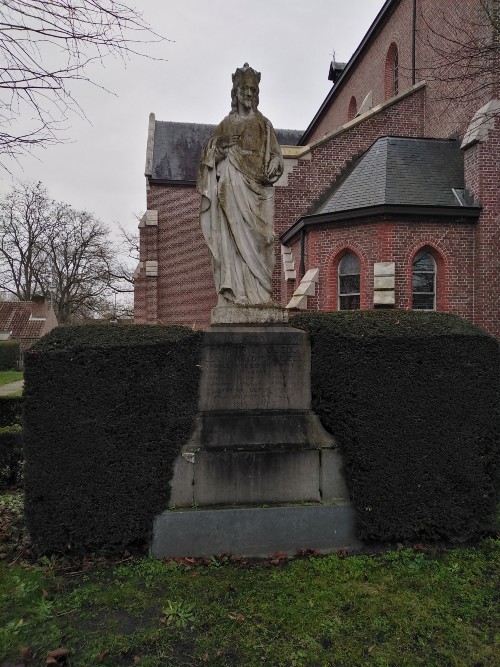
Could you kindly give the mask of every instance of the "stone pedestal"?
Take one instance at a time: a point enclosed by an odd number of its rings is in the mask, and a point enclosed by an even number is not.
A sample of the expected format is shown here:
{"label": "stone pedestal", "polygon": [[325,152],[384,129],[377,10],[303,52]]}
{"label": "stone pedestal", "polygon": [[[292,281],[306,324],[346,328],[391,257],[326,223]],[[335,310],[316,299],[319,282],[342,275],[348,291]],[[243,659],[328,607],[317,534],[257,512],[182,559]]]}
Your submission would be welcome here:
{"label": "stone pedestal", "polygon": [[334,440],[322,427],[317,417],[311,410],[310,367],[310,347],[307,334],[303,331],[286,326],[276,327],[220,327],[210,327],[205,334],[203,346],[199,406],[196,429],[189,444],[191,450],[264,450],[334,447]]}
{"label": "stone pedestal", "polygon": [[[314,543],[308,543],[308,532],[303,530],[286,541],[304,548],[321,546],[322,550],[332,550],[357,544],[353,530],[354,515],[342,473],[342,460],[333,437],[325,431],[311,408],[310,365],[310,345],[307,333],[286,325],[265,325],[214,325],[206,331],[203,344],[199,407],[194,433],[177,459],[171,485],[170,510],[155,519],[152,553],[160,557],[176,555],[202,555],[214,547],[205,545],[201,550],[198,534],[204,521],[210,521],[219,530],[216,553],[229,552],[242,555],[272,554],[277,548],[262,543],[252,551],[247,536],[259,534],[259,520],[274,522],[270,514],[260,515],[258,511],[264,505],[298,505],[310,502],[322,510],[317,515],[311,512],[307,515],[319,522],[310,536]],[[229,508],[254,508],[253,513],[241,513],[242,537],[224,535],[223,527],[232,514],[216,514]],[[295,511],[275,514],[281,530],[286,532],[287,519],[291,522],[287,529],[294,531],[303,520]],[[339,533],[333,524],[325,532],[332,537],[318,543],[319,523],[327,516],[335,523],[341,517],[342,529]],[[204,508],[204,513],[194,510],[178,512],[182,508]],[[189,537],[184,534],[183,525],[196,533]],[[199,519],[190,515],[197,512]]]}

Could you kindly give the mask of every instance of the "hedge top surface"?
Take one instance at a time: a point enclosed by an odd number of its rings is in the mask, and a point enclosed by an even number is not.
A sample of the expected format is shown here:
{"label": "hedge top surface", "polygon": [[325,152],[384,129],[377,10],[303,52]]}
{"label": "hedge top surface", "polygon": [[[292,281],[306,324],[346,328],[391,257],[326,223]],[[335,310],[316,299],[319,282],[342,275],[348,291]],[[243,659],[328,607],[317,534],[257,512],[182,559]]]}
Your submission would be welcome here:
{"label": "hedge top surface", "polygon": [[296,315],[291,320],[293,326],[311,331],[318,329],[328,331],[329,334],[351,338],[387,337],[412,337],[419,338],[441,336],[476,336],[495,340],[492,336],[482,329],[468,321],[455,315],[445,313],[398,310],[368,310],[364,311],[347,311],[314,313],[310,312]]}
{"label": "hedge top surface", "polygon": [[122,347],[141,345],[155,345],[162,342],[179,342],[183,339],[188,339],[196,333],[188,327],[171,325],[167,326],[157,325],[128,324],[124,325],[96,324],[86,325],[63,326],[55,328],[38,342],[29,350],[28,355],[31,356],[54,351],[61,351],[73,349],[92,348],[92,349]]}

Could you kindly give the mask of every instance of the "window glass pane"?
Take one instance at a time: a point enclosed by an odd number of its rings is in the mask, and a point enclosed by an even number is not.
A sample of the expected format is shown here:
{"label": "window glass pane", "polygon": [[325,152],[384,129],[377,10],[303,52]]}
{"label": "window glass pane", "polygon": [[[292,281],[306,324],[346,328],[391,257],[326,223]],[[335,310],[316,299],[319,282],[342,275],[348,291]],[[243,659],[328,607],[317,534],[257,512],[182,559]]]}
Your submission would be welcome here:
{"label": "window glass pane", "polygon": [[434,293],[434,273],[413,273],[413,292],[421,292]]}
{"label": "window glass pane", "polygon": [[435,269],[435,263],[433,257],[428,252],[422,251],[415,257],[413,264],[413,271],[429,271],[434,273]]}
{"label": "window glass pane", "polygon": [[340,310],[356,310],[360,308],[360,299],[359,295],[351,295],[347,296],[340,296],[339,299]]}
{"label": "window glass pane", "polygon": [[434,294],[413,294],[413,309],[434,310]]}
{"label": "window glass pane", "polygon": [[433,256],[427,251],[421,251],[416,256],[413,263],[412,287],[413,297],[413,308],[417,310],[435,310],[435,304],[436,266]]}
{"label": "window glass pane", "polygon": [[352,254],[346,254],[342,259],[339,266],[339,275],[354,274],[359,274],[360,271],[359,262],[356,256]]}
{"label": "window glass pane", "polygon": [[347,253],[341,260],[339,266],[338,290],[339,298],[339,310],[355,310],[360,308],[360,264],[358,259],[353,253]]}
{"label": "window glass pane", "polygon": [[360,278],[359,274],[357,275],[341,276],[339,280],[339,288],[340,294],[359,294],[360,290]]}

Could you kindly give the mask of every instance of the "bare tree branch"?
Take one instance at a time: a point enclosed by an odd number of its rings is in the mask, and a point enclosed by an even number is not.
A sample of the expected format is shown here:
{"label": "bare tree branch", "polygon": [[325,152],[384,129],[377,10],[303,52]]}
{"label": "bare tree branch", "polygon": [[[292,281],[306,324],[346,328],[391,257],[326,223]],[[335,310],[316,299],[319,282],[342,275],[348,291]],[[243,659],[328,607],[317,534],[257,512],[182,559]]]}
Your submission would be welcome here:
{"label": "bare tree branch", "polygon": [[[142,17],[141,13],[118,0],[3,0],[0,4],[0,122],[3,128],[0,134],[0,153],[16,157],[37,145],[44,146],[61,140],[60,132],[70,110],[85,115],[71,93],[70,83],[78,79],[93,83],[86,74],[89,64],[113,56],[125,60],[134,55],[149,57],[141,48],[146,44],[163,41],[163,37],[155,33]],[[22,114],[24,122],[29,118],[31,123],[29,129],[19,130],[19,120]]]}
{"label": "bare tree branch", "polygon": [[498,0],[480,0],[475,17],[464,16],[463,8],[457,5],[454,9],[449,6],[441,8],[437,6],[432,8],[432,23],[421,9],[419,21],[426,27],[420,33],[423,46],[432,54],[432,58],[428,58],[428,65],[420,70],[420,74],[423,79],[439,83],[436,99],[467,108],[468,112],[477,110],[478,106],[497,95],[500,70],[500,17]]}

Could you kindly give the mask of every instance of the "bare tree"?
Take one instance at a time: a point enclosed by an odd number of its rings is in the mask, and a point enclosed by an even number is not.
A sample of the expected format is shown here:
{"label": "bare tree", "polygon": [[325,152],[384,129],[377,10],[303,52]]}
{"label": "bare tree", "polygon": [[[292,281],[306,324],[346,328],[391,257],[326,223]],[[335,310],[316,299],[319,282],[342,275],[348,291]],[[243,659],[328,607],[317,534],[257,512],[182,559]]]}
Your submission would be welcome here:
{"label": "bare tree", "polygon": [[[116,56],[125,59],[132,55],[146,55],[140,45],[164,39],[151,30],[138,11],[117,0],[1,0],[0,5],[0,126],[0,154],[16,156],[35,145],[46,145],[59,139],[58,133],[69,109],[83,112],[71,95],[70,82],[77,80],[91,81],[86,73],[89,65],[95,61],[101,62],[108,56]],[[25,126],[28,116],[32,122]],[[22,113],[23,125],[19,122]]]}
{"label": "bare tree", "polygon": [[45,243],[47,232],[51,223],[51,205],[46,191],[41,183],[32,184],[20,183],[15,185],[0,204],[0,285],[3,290],[21,300],[30,300],[37,294],[42,293],[42,279],[45,263]]}
{"label": "bare tree", "polygon": [[102,305],[116,290],[112,268],[116,254],[110,235],[105,226],[88,212],[76,211],[66,204],[56,202],[50,199],[41,183],[16,184],[0,204],[0,289],[12,294],[21,300],[30,300],[37,295],[51,297],[60,323],[68,322],[79,316],[90,316],[101,311]]}
{"label": "bare tree", "polygon": [[432,20],[421,10],[419,20],[425,29],[420,31],[423,44],[427,51],[427,61],[420,71],[421,77],[439,84],[436,88],[439,99],[470,109],[477,110],[479,104],[484,103],[499,94],[498,88],[500,73],[500,17],[499,0],[478,0],[476,5],[467,5],[468,12],[464,12],[464,8],[460,3],[456,6],[446,5],[442,7],[432,5]]}
{"label": "bare tree", "polygon": [[74,210],[66,204],[56,204],[54,208],[53,227],[48,231],[45,250],[48,264],[51,272],[51,285],[43,284],[43,290],[46,295],[52,288],[56,307],[56,314],[60,323],[68,322],[77,315],[99,311],[100,301],[110,292],[112,280],[110,269],[114,256],[108,230],[88,212]]}

